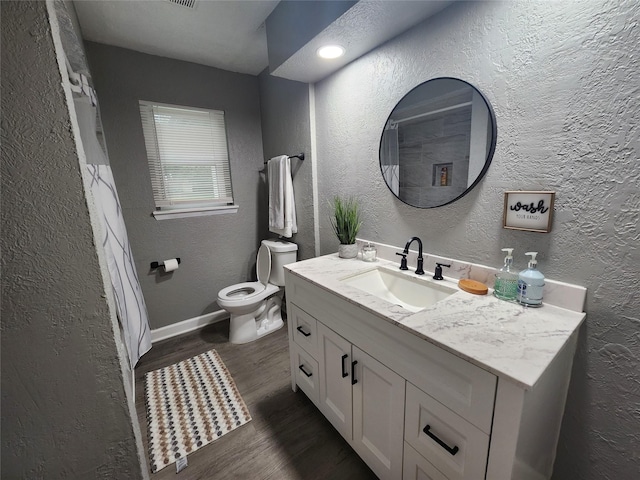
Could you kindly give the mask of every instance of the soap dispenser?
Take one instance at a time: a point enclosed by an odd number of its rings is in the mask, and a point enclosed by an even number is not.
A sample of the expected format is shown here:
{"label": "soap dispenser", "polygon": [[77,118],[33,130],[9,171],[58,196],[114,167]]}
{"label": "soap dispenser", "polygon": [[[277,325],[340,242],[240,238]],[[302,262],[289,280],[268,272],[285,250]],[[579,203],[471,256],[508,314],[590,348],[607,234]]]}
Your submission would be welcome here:
{"label": "soap dispenser", "polygon": [[494,296],[502,300],[515,301],[518,294],[518,283],[519,277],[517,273],[512,270],[513,266],[513,255],[512,257],[513,248],[503,248],[502,251],[507,253],[504,259],[504,266],[495,274],[494,292]]}
{"label": "soap dispenser", "polygon": [[545,283],[543,274],[537,270],[537,262],[536,257],[538,252],[528,252],[524,255],[532,256],[528,264],[528,268],[520,272],[518,280],[518,288],[517,301],[524,305],[532,307],[538,307],[542,306],[543,290]]}

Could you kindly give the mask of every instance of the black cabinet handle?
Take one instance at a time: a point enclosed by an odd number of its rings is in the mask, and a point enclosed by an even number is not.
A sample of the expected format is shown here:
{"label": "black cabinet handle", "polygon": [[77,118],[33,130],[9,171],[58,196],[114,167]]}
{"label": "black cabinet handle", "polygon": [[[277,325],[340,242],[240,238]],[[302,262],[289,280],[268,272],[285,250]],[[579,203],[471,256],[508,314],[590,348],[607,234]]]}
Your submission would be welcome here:
{"label": "black cabinet handle", "polygon": [[299,326],[298,325],[297,330],[306,337],[310,336],[311,334],[310,332],[308,333],[303,330],[301,326]]}
{"label": "black cabinet handle", "polygon": [[299,368],[307,377],[311,377],[312,375],[313,374],[308,372],[304,369],[304,365],[300,365]]}
{"label": "black cabinet handle", "polygon": [[423,430],[423,432],[437,443],[449,453],[453,456],[454,455],[459,451],[459,450],[458,446],[454,446],[453,448],[450,447],[434,434],[430,431],[431,426],[427,424]]}
{"label": "black cabinet handle", "polygon": [[358,382],[356,378],[355,377],[355,365],[359,364],[358,363],[357,361],[353,361],[351,367],[352,379],[351,384],[354,385]]}
{"label": "black cabinet handle", "polygon": [[348,372],[346,370],[346,366],[345,361],[348,357],[347,353],[342,356],[342,378],[344,378],[348,376]]}

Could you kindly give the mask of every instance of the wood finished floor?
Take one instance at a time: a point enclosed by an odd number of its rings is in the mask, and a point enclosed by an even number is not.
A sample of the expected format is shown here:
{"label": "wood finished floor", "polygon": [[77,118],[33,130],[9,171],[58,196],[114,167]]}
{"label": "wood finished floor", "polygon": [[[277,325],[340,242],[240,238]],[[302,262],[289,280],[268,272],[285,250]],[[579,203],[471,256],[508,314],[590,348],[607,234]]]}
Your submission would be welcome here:
{"label": "wood finished floor", "polygon": [[136,370],[136,405],[146,455],[147,443],[145,404],[143,387],[145,373],[180,361],[212,349],[217,350],[232,376],[252,416],[251,421],[188,456],[188,467],[176,476],[175,463],[150,476],[152,480],[176,479],[183,480],[224,480],[231,479],[272,480],[368,480],[377,478],[304,394],[300,390],[295,393],[291,390],[287,330],[286,325],[276,332],[247,345],[233,345],[228,342],[228,320],[208,326],[204,329],[158,343],[142,358]]}

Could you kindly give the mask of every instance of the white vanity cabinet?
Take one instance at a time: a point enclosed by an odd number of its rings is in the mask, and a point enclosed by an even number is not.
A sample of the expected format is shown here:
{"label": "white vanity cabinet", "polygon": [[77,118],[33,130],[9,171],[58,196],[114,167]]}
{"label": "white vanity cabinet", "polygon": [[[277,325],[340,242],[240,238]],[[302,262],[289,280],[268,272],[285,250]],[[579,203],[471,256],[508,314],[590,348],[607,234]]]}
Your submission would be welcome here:
{"label": "white vanity cabinet", "polygon": [[[397,328],[358,309],[301,279],[287,277],[287,286],[292,379],[293,389],[300,387],[368,465],[382,479],[402,479],[405,443],[412,445],[422,458],[448,472],[450,479],[483,479],[486,466],[488,434],[462,418],[460,414],[471,418],[488,432],[490,428],[496,380],[494,376]],[[437,442],[438,435],[459,445],[454,456]],[[423,392],[429,390],[448,406],[438,410],[433,405],[441,403]],[[431,399],[429,417],[425,408],[424,396]],[[422,432],[429,420],[431,437]],[[462,424],[468,429],[458,433]],[[473,454],[473,462],[467,460]]]}
{"label": "white vanity cabinet", "polygon": [[572,334],[533,388],[527,388],[491,372],[441,348],[399,323],[374,313],[338,290],[333,291],[291,271],[301,267],[299,263],[285,269],[292,389],[301,388],[305,393],[380,479],[429,480],[542,480],[550,478],[566,395],[576,337]]}

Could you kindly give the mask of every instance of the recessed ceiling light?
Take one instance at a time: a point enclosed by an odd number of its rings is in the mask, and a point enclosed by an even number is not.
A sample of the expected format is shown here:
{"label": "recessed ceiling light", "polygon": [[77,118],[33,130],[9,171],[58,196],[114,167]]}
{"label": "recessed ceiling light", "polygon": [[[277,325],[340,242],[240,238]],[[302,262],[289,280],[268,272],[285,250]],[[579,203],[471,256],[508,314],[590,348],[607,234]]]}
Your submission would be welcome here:
{"label": "recessed ceiling light", "polygon": [[317,55],[322,58],[329,59],[334,59],[340,57],[345,54],[345,49],[339,45],[327,45],[322,47],[317,50]]}

